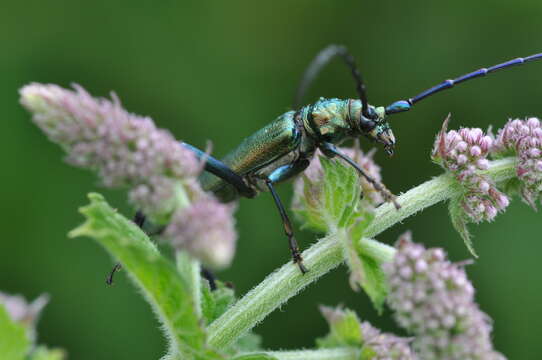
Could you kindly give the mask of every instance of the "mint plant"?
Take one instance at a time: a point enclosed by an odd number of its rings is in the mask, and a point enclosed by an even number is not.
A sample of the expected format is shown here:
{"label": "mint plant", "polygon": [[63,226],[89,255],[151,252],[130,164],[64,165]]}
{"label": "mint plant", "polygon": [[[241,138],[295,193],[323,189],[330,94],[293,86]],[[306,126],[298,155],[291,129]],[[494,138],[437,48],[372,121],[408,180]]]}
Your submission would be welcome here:
{"label": "mint plant", "polygon": [[[70,233],[70,237],[91,237],[119,261],[156,313],[169,346],[164,359],[504,359],[491,343],[491,320],[474,302],[474,287],[468,280],[462,263],[450,263],[442,249],[426,249],[403,234],[394,248],[374,239],[378,234],[408,217],[441,201],[448,201],[452,223],[475,256],[466,224],[492,220],[508,206],[511,196],[518,194],[534,208],[542,189],[542,128],[538,119],[511,120],[494,136],[479,129],[447,130],[449,117],[436,139],[431,158],[444,169],[444,174],[411,189],[397,198],[400,210],[388,203],[349,167],[317,155],[303,175],[294,182],[295,195],[292,206],[303,227],[322,234],[322,238],[303,253],[304,264],[310,271],[303,275],[293,263],[287,263],[269,275],[248,293],[236,299],[231,289],[219,282],[214,290],[200,276],[201,264],[214,268],[226,267],[233,257],[236,238],[233,216],[234,205],[222,204],[198,186],[197,177],[203,167],[192,153],[180,146],[169,132],[156,128],[151,119],[128,113],[114,94],[112,100],[93,98],[78,85],[73,92],[54,85],[31,84],[21,89],[21,102],[33,115],[33,120],[51,140],[66,149],[68,163],[97,171],[104,186],[128,188],[130,202],[143,211],[156,224],[166,227],[159,237],[175,249],[174,262],[161,254],[145,232],[111,207],[100,194],[89,194],[90,204],[79,209],[86,221]],[[303,288],[344,262],[349,267],[351,288],[365,291],[378,311],[389,305],[397,322],[409,334],[406,338],[382,332],[347,309],[326,307],[320,309],[330,326],[330,333],[316,340],[314,350],[273,351],[261,349],[259,338],[250,330]],[[379,167],[356,147],[344,150],[375,178],[380,179]],[[0,339],[8,332],[16,332],[7,317],[0,314]],[[29,345],[20,345],[17,359],[31,358],[36,351],[29,350]]]}

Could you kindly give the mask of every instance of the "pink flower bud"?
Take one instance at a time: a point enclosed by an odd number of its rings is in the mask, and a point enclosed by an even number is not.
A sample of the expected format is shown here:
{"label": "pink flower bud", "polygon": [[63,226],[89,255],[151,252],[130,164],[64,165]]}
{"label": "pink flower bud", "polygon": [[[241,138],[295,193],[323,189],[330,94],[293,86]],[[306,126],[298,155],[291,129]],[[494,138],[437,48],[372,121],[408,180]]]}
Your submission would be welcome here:
{"label": "pink flower bud", "polygon": [[487,193],[490,188],[490,184],[487,182],[483,180],[479,182],[479,188],[483,193]]}
{"label": "pink flower bud", "polygon": [[480,147],[475,145],[470,148],[470,152],[471,156],[476,157],[480,156],[482,153]]}
{"label": "pink flower bud", "polygon": [[539,157],[541,154],[541,150],[538,148],[534,148],[534,147],[528,150],[528,156],[531,157]]}
{"label": "pink flower bud", "polygon": [[485,159],[478,159],[476,163],[477,167],[481,170],[487,170],[489,167],[489,160]]}
{"label": "pink flower bud", "polygon": [[500,209],[503,209],[509,206],[509,200],[507,196],[503,194],[499,194],[496,200],[498,205]]}
{"label": "pink flower bud", "polygon": [[468,159],[465,155],[462,154],[457,157],[457,162],[459,165],[463,165],[467,163]]}
{"label": "pink flower bud", "polygon": [[486,219],[487,221],[491,221],[497,214],[497,210],[494,206],[490,205],[488,205],[485,210],[486,214]]}
{"label": "pink flower bud", "polygon": [[491,147],[493,143],[493,141],[491,137],[486,135],[480,141],[480,146],[483,152],[487,152]]}
{"label": "pink flower bud", "polygon": [[449,131],[446,136],[446,141],[449,143],[453,143],[457,142],[461,140],[461,136],[454,130]]}
{"label": "pink flower bud", "polygon": [[540,127],[540,123],[539,119],[532,117],[527,120],[527,125],[532,129]]}
{"label": "pink flower bud", "polygon": [[207,197],[200,200],[187,208],[178,210],[173,217],[170,223],[164,232],[171,240],[173,246],[177,248],[186,250],[201,260],[205,264],[214,268],[223,268],[229,265],[234,255],[237,236],[234,229],[234,224],[231,220],[234,206],[220,203],[211,197]]}
{"label": "pink flower bud", "polygon": [[471,138],[470,143],[476,143],[480,140],[483,135],[483,131],[481,129],[477,128],[472,128],[469,134],[470,140]]}
{"label": "pink flower bud", "polygon": [[456,149],[461,152],[465,152],[467,150],[468,146],[468,144],[464,141],[459,142],[456,146]]}

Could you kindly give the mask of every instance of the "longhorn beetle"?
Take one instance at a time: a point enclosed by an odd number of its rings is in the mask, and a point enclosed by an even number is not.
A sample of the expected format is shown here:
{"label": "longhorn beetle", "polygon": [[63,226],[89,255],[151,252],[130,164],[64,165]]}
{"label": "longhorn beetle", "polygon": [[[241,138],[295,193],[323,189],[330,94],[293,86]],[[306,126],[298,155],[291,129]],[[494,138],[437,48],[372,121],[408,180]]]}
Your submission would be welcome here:
{"label": "longhorn beetle", "polygon": [[[369,105],[367,98],[367,91],[361,75],[357,68],[353,57],[344,46],[330,45],[317,54],[304,73],[294,98],[294,110],[282,114],[275,120],[242,141],[240,145],[220,161],[187,143],[180,143],[205,161],[205,172],[200,178],[202,186],[205,190],[214,192],[221,200],[228,201],[241,197],[251,198],[263,191],[270,191],[280,214],[293,260],[298,266],[302,274],[306,272],[298,246],[293,234],[291,223],[284,207],[273,185],[289,179],[302,172],[307,168],[316,149],[320,149],[324,155],[331,158],[337,156],[353,167],[382,194],[385,200],[394,203],[395,207],[400,208],[394,196],[385,186],[374,179],[349,157],[334,146],[349,138],[356,138],[362,135],[382,144],[389,155],[394,153],[395,137],[385,117],[410,110],[419,101],[455,85],[508,67],[542,59],[542,53],[515,59],[487,68],[483,68],[452,79],[446,80],[426,90],[411,98],[396,101],[386,107]],[[337,56],[342,58],[351,71],[356,87],[359,99],[329,99],[321,98],[315,103],[299,107],[302,98],[317,75],[328,62]],[[145,218],[139,212],[134,221],[141,226]],[[110,276],[120,267],[117,263]]]}

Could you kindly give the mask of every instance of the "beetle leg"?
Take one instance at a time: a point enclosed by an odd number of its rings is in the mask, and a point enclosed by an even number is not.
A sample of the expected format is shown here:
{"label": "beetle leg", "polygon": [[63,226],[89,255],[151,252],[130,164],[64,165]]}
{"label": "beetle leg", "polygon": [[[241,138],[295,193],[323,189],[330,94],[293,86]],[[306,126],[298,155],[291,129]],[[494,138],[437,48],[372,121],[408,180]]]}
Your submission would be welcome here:
{"label": "beetle leg", "polygon": [[[122,264],[119,262],[117,262],[112,269],[106,279],[106,284],[108,285],[112,285],[113,283],[114,274],[122,269]],[[139,209],[135,214],[133,220],[133,221],[138,227],[142,229],[146,219],[146,217]]]}
{"label": "beetle leg", "polygon": [[350,165],[356,169],[377,191],[381,193],[384,198],[387,202],[392,202],[397,210],[401,208],[400,204],[396,201],[396,197],[385,187],[385,185],[375,179],[368,174],[353,160],[348,156],[337,149],[336,146],[330,143],[322,143],[321,149],[327,157],[332,157],[336,155],[345,161]]}
{"label": "beetle leg", "polygon": [[286,235],[288,239],[289,246],[294,263],[297,264],[302,274],[304,274],[309,271],[304,265],[298,245],[293,233],[292,225],[284,207],[280,199],[273,186],[273,182],[270,178],[266,178],[265,182],[272,196],[277,207],[281,217],[284,230]]}
{"label": "beetle leg", "polygon": [[205,170],[222,179],[227,183],[233,186],[237,191],[241,195],[248,198],[252,198],[257,194],[254,190],[246,184],[242,177],[229,168],[228,166],[221,161],[213,157],[207,153],[189,144],[182,142],[181,145],[195,153],[195,154],[200,160],[204,161],[204,168]]}
{"label": "beetle leg", "polygon": [[202,266],[201,269],[201,276],[208,281],[211,292],[217,289],[216,278],[214,274],[208,269]]}
{"label": "beetle leg", "polygon": [[[202,266],[201,269],[201,273],[202,277],[208,281],[211,291],[215,291],[217,287],[216,284],[216,278],[212,272],[208,269]],[[134,216],[133,221],[139,228],[143,229],[146,219],[146,217],[141,210],[138,210]],[[113,267],[106,279],[107,285],[113,285],[114,274],[122,269],[122,265],[119,261]],[[161,233],[164,229],[163,227],[155,232],[147,235],[156,235]]]}

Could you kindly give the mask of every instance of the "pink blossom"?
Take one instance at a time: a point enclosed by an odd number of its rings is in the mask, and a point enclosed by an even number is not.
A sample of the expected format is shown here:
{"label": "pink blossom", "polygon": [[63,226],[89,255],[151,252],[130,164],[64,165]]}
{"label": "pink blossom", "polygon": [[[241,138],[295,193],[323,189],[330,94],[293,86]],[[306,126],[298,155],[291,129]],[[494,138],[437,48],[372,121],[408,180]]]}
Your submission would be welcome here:
{"label": "pink blossom", "polygon": [[[390,288],[387,302],[395,312],[395,318],[399,324],[415,337],[413,347],[421,359],[505,359],[502,355],[493,350],[491,342],[491,322],[487,315],[480,310],[474,300],[474,289],[462,267],[449,262],[442,249],[426,249],[421,245],[412,242],[408,233],[401,237],[396,245],[397,251],[393,261],[383,266],[389,280]],[[412,272],[416,272],[416,276],[404,278],[405,267],[410,267]],[[409,259],[405,264],[404,258]]]}
{"label": "pink blossom", "polygon": [[518,160],[516,171],[521,184],[520,193],[524,201],[536,209],[536,200],[539,199],[542,189],[542,127],[539,119],[535,118],[529,118],[524,120],[517,119],[509,121],[498,133],[494,144],[493,151],[497,156],[504,155],[511,153],[517,156]]}
{"label": "pink blossom", "polygon": [[449,117],[445,120],[441,131],[437,136],[432,154],[433,159],[445,169],[452,173],[465,190],[461,202],[466,216],[473,222],[492,221],[499,211],[503,211],[508,205],[508,200],[504,194],[499,191],[494,183],[489,177],[479,173],[488,169],[489,165],[488,155],[492,147],[493,141],[491,137],[484,134],[482,130],[477,128],[462,128],[458,131],[451,130],[447,132]]}
{"label": "pink blossom", "polygon": [[64,89],[55,85],[32,84],[21,88],[21,102],[33,115],[33,120],[53,142],[58,143],[67,153],[67,161],[71,164],[98,172],[103,184],[108,187],[129,187],[129,200],[153,221],[159,224],[168,224],[166,231],[172,244],[177,247],[188,250],[211,266],[225,267],[232,258],[235,247],[236,236],[231,206],[221,204],[212,196],[203,192],[196,179],[202,169],[202,164],[191,151],[182,146],[168,131],[157,128],[152,119],[132,114],[123,109],[117,96],[113,94],[112,99],[94,98],[81,87],[74,85],[75,91]]}

